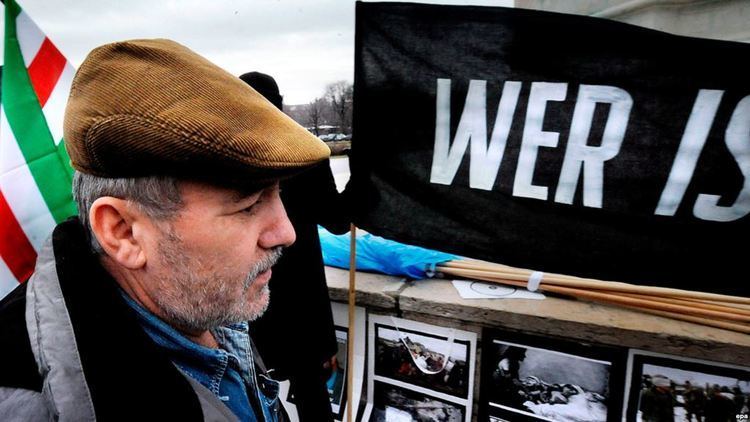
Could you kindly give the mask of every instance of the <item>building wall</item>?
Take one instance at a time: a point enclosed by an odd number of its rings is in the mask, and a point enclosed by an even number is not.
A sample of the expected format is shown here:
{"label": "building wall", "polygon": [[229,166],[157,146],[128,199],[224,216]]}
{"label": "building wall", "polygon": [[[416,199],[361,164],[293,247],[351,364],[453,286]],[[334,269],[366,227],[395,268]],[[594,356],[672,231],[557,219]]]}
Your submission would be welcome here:
{"label": "building wall", "polygon": [[515,0],[515,7],[594,16],[606,18],[681,35],[745,42],[750,42],[750,1],[746,0]]}

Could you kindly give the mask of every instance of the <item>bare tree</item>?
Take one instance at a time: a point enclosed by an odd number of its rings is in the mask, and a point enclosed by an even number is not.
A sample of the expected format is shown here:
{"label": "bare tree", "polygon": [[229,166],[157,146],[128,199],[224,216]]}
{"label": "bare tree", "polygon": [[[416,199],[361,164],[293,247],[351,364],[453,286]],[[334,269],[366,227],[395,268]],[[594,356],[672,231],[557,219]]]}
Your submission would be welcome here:
{"label": "bare tree", "polygon": [[343,80],[326,85],[325,96],[326,100],[330,103],[336,122],[342,132],[350,133],[351,129],[352,102],[353,94],[353,84]]}
{"label": "bare tree", "polygon": [[307,119],[308,123],[313,129],[316,136],[320,136],[320,127],[325,121],[324,115],[328,106],[328,102],[323,98],[319,97],[310,102],[307,108]]}

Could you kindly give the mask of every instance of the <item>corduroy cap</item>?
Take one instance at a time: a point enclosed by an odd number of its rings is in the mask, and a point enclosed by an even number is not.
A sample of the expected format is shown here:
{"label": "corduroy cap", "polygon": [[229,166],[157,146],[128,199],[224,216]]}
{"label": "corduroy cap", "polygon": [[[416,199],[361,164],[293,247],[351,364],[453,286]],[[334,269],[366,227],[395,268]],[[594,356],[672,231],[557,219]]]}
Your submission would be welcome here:
{"label": "corduroy cap", "polygon": [[92,50],[75,75],[65,114],[64,137],[72,165],[77,171],[103,177],[135,177],[153,175],[168,175],[183,178],[250,186],[259,185],[296,173],[328,157],[331,152],[325,144],[240,80],[187,48],[173,41],[156,39],[124,41],[105,45]]}

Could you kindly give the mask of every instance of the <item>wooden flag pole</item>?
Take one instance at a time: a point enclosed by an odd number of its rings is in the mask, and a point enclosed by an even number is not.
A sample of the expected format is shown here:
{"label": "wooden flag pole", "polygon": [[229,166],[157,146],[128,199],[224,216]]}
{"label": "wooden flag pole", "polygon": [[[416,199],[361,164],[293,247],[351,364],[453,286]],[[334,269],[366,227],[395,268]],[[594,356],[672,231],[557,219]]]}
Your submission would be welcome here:
{"label": "wooden flag pole", "polygon": [[[545,273],[542,283],[546,285],[555,285],[583,289],[592,289],[635,294],[672,297],[742,304],[750,304],[750,298],[669,288],[653,286],[645,286],[583,278],[550,273]],[[478,278],[483,277],[491,277],[517,281],[528,281],[532,271],[504,266],[503,265],[472,261],[455,260],[442,263],[438,265],[438,271],[454,275],[458,270],[465,276]]]}
{"label": "wooden flag pole", "polygon": [[736,307],[726,304],[720,305],[716,303],[712,303],[695,301],[691,301],[683,299],[671,297],[650,296],[630,294],[628,293],[617,293],[621,296],[630,297],[649,300],[691,307],[700,309],[720,311],[723,312],[730,312],[737,315],[743,315],[750,318],[750,310]]}
{"label": "wooden flag pole", "polygon": [[[667,303],[655,300],[652,296],[626,295],[617,292],[597,290],[586,290],[547,284],[542,283],[539,288],[540,290],[593,301],[607,303],[640,310],[645,312],[710,326],[722,328],[743,333],[750,334],[750,327],[747,323],[747,316],[735,314],[732,310],[719,311],[697,307],[688,307],[681,304]],[[465,270],[453,268],[444,268],[440,270],[448,274],[468,276],[462,272],[472,273],[471,277],[482,280],[524,288],[528,282],[497,276],[490,276],[486,273],[478,275],[476,270]]]}
{"label": "wooden flag pole", "polygon": [[354,365],[354,344],[355,330],[356,280],[356,226],[352,223],[350,226],[350,254],[348,302],[348,324],[349,322],[347,341],[347,363],[346,361],[347,385],[346,421],[353,422],[352,413],[352,409],[355,405],[352,400],[354,387],[353,383]]}

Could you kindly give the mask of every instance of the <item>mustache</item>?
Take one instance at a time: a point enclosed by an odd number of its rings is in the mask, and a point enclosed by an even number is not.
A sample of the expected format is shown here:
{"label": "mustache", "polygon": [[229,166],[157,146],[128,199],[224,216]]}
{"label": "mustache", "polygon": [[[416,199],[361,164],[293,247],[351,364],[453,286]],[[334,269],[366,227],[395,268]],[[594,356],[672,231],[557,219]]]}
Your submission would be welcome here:
{"label": "mustache", "polygon": [[252,266],[247,276],[244,285],[247,289],[260,274],[272,268],[282,256],[283,252],[283,246],[278,246],[271,249],[269,253]]}

